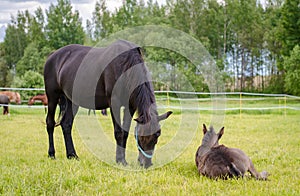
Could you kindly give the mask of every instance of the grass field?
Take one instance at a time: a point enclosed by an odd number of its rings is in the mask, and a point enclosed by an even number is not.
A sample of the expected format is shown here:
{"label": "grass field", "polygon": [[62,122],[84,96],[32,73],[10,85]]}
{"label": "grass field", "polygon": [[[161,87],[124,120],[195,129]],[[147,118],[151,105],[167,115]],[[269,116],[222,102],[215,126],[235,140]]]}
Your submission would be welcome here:
{"label": "grass field", "polygon": [[[86,146],[82,140],[78,131],[75,126],[73,133],[75,145],[80,161],[66,159],[63,138],[60,128],[55,128],[56,160],[47,159],[48,140],[44,122],[45,116],[43,109],[17,109],[11,108],[11,116],[0,115],[0,140],[1,144],[0,153],[0,195],[121,195],[125,194],[136,195],[241,195],[300,195],[300,112],[287,110],[287,115],[277,112],[238,113],[228,113],[224,119],[225,132],[220,142],[230,147],[236,147],[245,151],[251,158],[258,171],[267,170],[271,175],[268,181],[258,181],[246,178],[242,179],[222,180],[215,181],[198,175],[194,160],[194,155],[202,137],[201,127],[197,127],[197,133],[181,154],[174,161],[155,169],[136,171],[131,171],[114,167],[99,160]],[[180,121],[180,114],[175,112],[165,123],[157,147],[158,149],[170,140],[175,130],[176,122]],[[204,123],[209,124],[212,115],[202,112],[199,121],[200,125]],[[111,128],[110,118],[97,115],[102,125]],[[138,153],[134,143],[133,135],[129,135],[128,148]],[[183,131],[188,131],[190,122],[186,121],[183,127]],[[111,133],[107,133],[109,138],[113,138],[111,129]],[[190,112],[191,117],[197,114]],[[133,165],[138,163],[130,161]]]}

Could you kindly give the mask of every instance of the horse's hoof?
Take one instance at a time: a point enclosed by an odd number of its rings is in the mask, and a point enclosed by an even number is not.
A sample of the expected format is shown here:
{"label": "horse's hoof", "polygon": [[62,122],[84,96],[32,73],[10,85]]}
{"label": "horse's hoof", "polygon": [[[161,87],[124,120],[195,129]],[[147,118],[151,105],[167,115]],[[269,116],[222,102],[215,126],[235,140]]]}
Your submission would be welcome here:
{"label": "horse's hoof", "polygon": [[55,160],[55,158],[56,160],[55,155],[48,155],[48,158],[52,159],[50,160]]}
{"label": "horse's hoof", "polygon": [[123,160],[117,160],[118,165],[119,164],[122,164],[123,166],[127,166],[128,163],[127,162],[124,158]]}
{"label": "horse's hoof", "polygon": [[74,152],[73,154],[67,155],[68,160],[69,159],[72,159],[79,160],[79,158]]}

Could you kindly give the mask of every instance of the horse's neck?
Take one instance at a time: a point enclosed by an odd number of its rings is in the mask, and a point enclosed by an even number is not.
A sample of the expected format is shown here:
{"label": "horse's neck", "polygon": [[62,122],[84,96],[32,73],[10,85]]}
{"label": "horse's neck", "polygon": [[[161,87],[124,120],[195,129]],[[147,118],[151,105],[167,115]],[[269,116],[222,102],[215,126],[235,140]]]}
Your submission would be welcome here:
{"label": "horse's neck", "polygon": [[36,100],[42,101],[43,99],[40,97],[33,97],[32,99],[34,103]]}

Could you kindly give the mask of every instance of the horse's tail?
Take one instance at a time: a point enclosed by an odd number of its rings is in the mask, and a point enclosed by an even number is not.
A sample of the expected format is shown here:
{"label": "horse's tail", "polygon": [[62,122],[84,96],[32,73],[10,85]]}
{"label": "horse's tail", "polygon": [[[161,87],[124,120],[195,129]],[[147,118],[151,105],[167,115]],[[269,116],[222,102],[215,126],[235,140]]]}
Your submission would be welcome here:
{"label": "horse's tail", "polygon": [[59,126],[64,115],[67,107],[67,101],[65,95],[61,95],[59,99],[59,109],[60,107],[59,115],[56,121],[55,126]]}
{"label": "horse's tail", "polygon": [[229,168],[228,167],[231,176],[234,177],[239,177],[243,175],[241,171],[237,168],[235,164],[231,162]]}

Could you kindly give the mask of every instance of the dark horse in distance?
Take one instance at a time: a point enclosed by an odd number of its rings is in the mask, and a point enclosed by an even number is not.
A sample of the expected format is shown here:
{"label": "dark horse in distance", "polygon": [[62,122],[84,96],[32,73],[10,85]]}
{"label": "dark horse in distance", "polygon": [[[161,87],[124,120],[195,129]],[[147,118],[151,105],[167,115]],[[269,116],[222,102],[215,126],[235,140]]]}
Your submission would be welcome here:
{"label": "dark horse in distance", "polygon": [[[114,129],[114,134],[116,142],[116,162],[126,165],[125,152],[129,129],[133,114],[137,111],[137,117],[135,120],[137,124],[135,133],[139,152],[139,163],[146,168],[152,165],[152,158],[157,141],[161,131],[159,121],[166,119],[172,112],[168,112],[159,116],[156,108],[156,104],[154,92],[148,69],[145,65],[140,47],[130,42],[122,40],[119,40],[106,47],[95,48],[79,45],[69,45],[62,48],[51,54],[45,64],[44,73],[45,88],[48,99],[48,113],[46,119],[47,129],[49,140],[48,156],[55,159],[55,151],[53,137],[55,122],[54,117],[57,104],[59,104],[62,117],[60,124],[62,128],[66,147],[66,153],[68,158],[78,158],[72,140],[71,131],[74,118],[78,110],[79,106],[90,109],[100,110],[110,108]],[[120,122],[120,107],[124,107],[123,123]]]}
{"label": "dark horse in distance", "polygon": [[203,125],[203,131],[204,135],[201,146],[197,149],[195,160],[197,168],[199,173],[205,176],[215,179],[220,178],[225,179],[235,177],[243,177],[248,170],[252,176],[259,180],[267,180],[268,173],[264,171],[260,173],[256,171],[255,167],[250,159],[242,150],[234,148],[229,148],[223,145],[219,145],[218,141],[224,133],[224,127],[216,134],[212,126],[208,131],[206,127],[207,126]]}
{"label": "dark horse in distance", "polygon": [[9,114],[9,110],[8,105],[10,102],[10,100],[8,96],[0,94],[0,104],[1,104],[0,106],[3,106],[3,115],[7,115]]}

